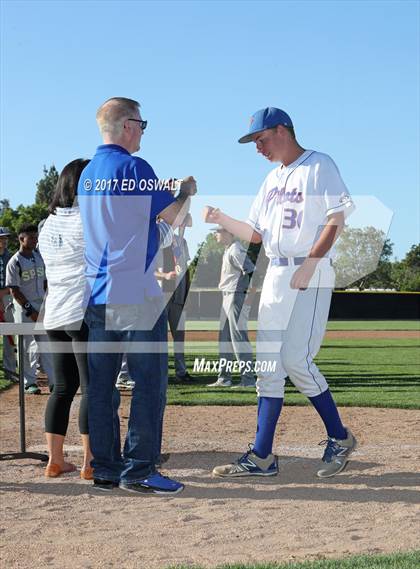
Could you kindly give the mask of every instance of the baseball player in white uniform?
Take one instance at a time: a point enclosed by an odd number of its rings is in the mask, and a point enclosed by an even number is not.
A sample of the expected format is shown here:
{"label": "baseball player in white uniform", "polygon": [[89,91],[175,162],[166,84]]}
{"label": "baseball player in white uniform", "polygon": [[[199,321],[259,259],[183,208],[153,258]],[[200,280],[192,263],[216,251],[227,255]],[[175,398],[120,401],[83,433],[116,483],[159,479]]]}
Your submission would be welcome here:
{"label": "baseball player in white uniform", "polygon": [[282,163],[268,174],[257,195],[245,222],[235,220],[218,209],[207,206],[204,212],[205,222],[217,223],[242,239],[256,243],[262,242],[270,261],[264,281],[259,308],[257,343],[257,361],[271,360],[270,372],[258,373],[257,385],[258,403],[257,431],[255,441],[248,451],[234,463],[217,467],[213,471],[214,476],[233,477],[253,475],[269,476],[278,474],[277,457],[272,454],[273,439],[283,403],[285,379],[289,377],[296,387],[308,397],[323,421],[327,432],[322,463],[317,470],[318,477],[330,477],[342,471],[347,464],[349,455],[356,448],[356,440],[351,431],[342,424],[338,411],[325,379],[313,360],[319,350],[326,328],[334,280],[334,270],[332,266],[332,246],[343,228],[345,218],[354,207],[335,164],[328,155],[301,147],[296,140],[293,124],[288,114],[277,108],[269,107],[256,112],[251,119],[249,132],[238,141],[242,143],[254,142],[259,153],[272,162]]}

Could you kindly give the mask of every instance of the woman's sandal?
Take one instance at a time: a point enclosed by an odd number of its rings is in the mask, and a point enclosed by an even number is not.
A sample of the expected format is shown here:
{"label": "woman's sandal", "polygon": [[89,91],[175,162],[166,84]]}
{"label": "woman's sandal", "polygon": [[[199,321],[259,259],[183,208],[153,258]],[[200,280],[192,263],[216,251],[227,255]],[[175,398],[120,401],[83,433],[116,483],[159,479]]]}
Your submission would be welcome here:
{"label": "woman's sandal", "polygon": [[69,466],[68,470],[67,468],[62,469],[61,465],[56,464],[52,463],[48,464],[45,470],[45,476],[54,478],[59,476],[62,474],[66,473],[73,472],[76,470],[76,466],[70,463],[65,463]]}
{"label": "woman's sandal", "polygon": [[93,468],[89,466],[86,467],[81,469],[80,474],[80,478],[86,480],[93,480]]}

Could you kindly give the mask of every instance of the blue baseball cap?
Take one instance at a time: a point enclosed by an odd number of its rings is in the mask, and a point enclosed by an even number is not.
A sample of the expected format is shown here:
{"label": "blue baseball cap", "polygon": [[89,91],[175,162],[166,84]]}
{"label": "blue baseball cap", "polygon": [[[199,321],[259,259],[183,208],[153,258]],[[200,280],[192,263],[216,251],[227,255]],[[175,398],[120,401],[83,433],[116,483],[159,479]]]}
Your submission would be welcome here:
{"label": "blue baseball cap", "polygon": [[239,143],[247,143],[252,141],[252,136],[255,134],[274,127],[281,125],[286,127],[293,128],[293,124],[288,114],[282,110],[274,107],[267,107],[256,112],[252,115],[250,123],[249,132],[238,140]]}

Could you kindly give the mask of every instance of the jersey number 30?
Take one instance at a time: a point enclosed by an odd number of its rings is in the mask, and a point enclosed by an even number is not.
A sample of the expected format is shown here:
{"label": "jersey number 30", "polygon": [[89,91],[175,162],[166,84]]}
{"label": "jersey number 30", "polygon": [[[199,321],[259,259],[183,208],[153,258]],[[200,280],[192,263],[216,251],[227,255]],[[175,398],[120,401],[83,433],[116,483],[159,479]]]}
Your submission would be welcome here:
{"label": "jersey number 30", "polygon": [[284,211],[282,228],[287,229],[293,229],[297,226],[300,229],[301,225],[303,214],[302,210],[298,212],[294,209],[289,208],[285,208]]}

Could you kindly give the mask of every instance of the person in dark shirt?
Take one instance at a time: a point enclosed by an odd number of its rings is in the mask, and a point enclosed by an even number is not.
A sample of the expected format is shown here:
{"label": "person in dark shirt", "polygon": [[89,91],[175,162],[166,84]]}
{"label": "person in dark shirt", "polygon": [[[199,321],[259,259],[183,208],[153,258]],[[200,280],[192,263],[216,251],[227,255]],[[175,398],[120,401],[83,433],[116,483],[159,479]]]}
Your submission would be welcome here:
{"label": "person in dark shirt", "polygon": [[[0,227],[0,322],[13,323],[12,300],[13,300],[8,287],[6,287],[6,270],[7,264],[11,257],[11,255],[7,248],[8,244],[8,240],[10,233],[7,227]],[[12,380],[17,379],[16,374],[16,351],[14,337],[10,335],[6,335],[3,339],[3,367],[6,379]]]}

